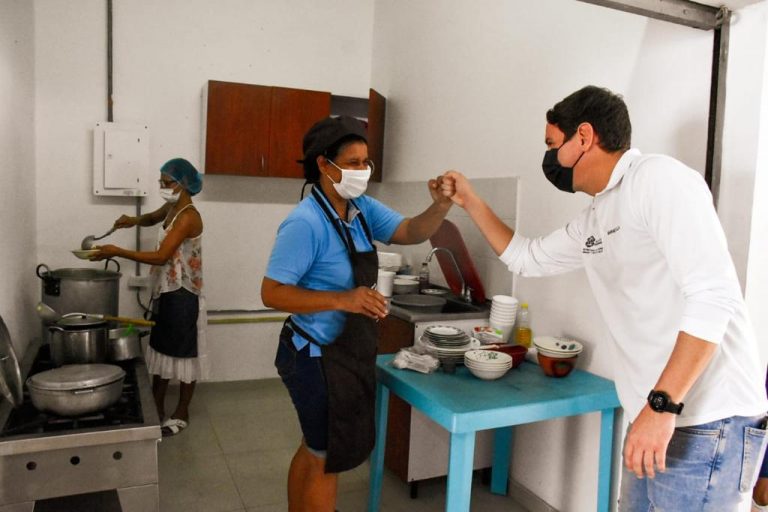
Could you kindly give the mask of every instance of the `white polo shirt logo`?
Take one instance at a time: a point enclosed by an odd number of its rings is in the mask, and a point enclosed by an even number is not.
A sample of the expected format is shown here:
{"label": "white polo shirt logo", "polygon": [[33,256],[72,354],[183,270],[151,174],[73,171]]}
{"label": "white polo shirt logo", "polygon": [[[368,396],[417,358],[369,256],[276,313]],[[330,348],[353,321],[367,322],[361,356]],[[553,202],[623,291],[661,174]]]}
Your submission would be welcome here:
{"label": "white polo shirt logo", "polygon": [[585,246],[582,250],[582,254],[598,254],[603,252],[602,239],[594,236],[589,236],[585,242]]}

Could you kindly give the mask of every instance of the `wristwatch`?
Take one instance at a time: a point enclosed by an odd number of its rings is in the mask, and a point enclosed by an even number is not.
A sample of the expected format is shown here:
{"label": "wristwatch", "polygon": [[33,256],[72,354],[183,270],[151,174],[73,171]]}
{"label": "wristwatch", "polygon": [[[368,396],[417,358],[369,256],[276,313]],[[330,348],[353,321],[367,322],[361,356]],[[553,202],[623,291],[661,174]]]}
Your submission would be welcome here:
{"label": "wristwatch", "polygon": [[651,390],[647,398],[647,400],[652,410],[659,413],[668,412],[679,415],[683,409],[684,405],[683,403],[678,404],[673,402],[668,394],[663,391]]}

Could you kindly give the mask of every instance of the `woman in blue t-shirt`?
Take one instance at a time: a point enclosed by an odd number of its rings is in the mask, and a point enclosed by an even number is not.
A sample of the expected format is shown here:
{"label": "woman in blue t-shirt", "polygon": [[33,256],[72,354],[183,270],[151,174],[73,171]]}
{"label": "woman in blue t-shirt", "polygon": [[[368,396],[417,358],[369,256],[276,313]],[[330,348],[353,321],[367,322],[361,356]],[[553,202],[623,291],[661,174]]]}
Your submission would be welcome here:
{"label": "woman in blue t-shirt", "polygon": [[282,329],[275,364],[296,408],[304,437],[291,463],[288,479],[289,511],[333,512],[335,506],[338,473],[356,467],[368,457],[374,443],[375,363],[377,335],[376,322],[387,314],[385,297],[375,290],[378,266],[374,240],[389,244],[416,244],[425,241],[438,229],[451,205],[450,199],[440,195],[437,180],[428,181],[432,204],[420,215],[408,219],[373,198],[364,195],[373,165],[369,158],[365,128],[357,119],[342,116],[323,119],[310,128],[303,141],[305,179],[313,185],[310,197],[301,201],[280,226],[261,290],[263,304],[292,314]]}

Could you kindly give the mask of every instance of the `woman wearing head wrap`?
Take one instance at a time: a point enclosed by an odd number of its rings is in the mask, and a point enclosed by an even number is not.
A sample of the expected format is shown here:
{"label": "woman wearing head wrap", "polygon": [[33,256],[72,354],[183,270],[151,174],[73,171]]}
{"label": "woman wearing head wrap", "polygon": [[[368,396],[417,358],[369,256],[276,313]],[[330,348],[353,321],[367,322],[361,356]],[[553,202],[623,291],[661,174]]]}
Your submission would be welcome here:
{"label": "woman wearing head wrap", "polygon": [[377,282],[378,262],[373,239],[384,243],[413,244],[425,241],[439,228],[451,205],[438,191],[436,179],[429,182],[430,206],[418,216],[408,219],[364,193],[372,170],[364,126],[349,116],[321,120],[308,130],[303,142],[305,179],[313,184],[311,195],[299,203],[279,228],[261,290],[263,303],[270,307],[292,313],[281,332],[275,363],[297,411],[303,439],[291,463],[288,478],[289,511],[333,512],[335,505],[338,473],[356,467],[367,458],[374,444],[375,364],[377,337],[376,321],[387,314],[385,297],[372,287]]}
{"label": "woman wearing head wrap", "polygon": [[155,211],[136,217],[123,215],[113,224],[117,228],[162,224],[155,250],[138,252],[112,245],[98,246],[99,252],[91,258],[97,260],[117,256],[152,265],[151,272],[153,279],[153,319],[156,323],[152,330],[146,356],[149,371],[153,376],[153,392],[161,422],[164,417],[164,401],[169,379],[174,378],[180,380],[180,394],[178,403],[170,418],[163,422],[163,435],[174,435],[186,427],[189,420],[189,406],[197,379],[205,372],[207,359],[204,349],[205,312],[202,295],[202,263],[201,242],[203,226],[200,214],[191,200],[202,188],[202,176],[191,163],[181,158],[175,158],[165,163],[160,170],[160,194],[166,203]]}

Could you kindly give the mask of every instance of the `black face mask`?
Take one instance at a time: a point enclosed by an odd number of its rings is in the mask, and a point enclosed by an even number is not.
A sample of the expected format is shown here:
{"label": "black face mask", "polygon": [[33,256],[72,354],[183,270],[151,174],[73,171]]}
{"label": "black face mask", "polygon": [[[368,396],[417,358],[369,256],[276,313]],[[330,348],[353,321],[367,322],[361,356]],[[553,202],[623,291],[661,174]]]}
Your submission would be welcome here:
{"label": "black face mask", "polygon": [[582,157],[584,153],[582,153],[572,167],[565,167],[560,164],[558,160],[558,152],[560,147],[551,149],[546,151],[542,164],[542,168],[547,179],[555,186],[559,189],[566,192],[574,193],[573,184],[573,169]]}

